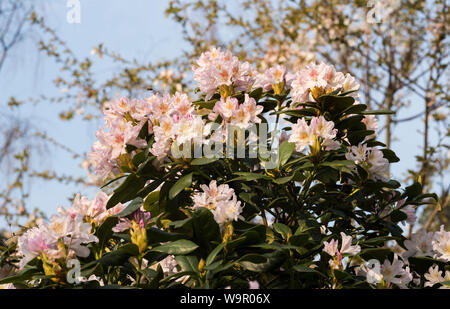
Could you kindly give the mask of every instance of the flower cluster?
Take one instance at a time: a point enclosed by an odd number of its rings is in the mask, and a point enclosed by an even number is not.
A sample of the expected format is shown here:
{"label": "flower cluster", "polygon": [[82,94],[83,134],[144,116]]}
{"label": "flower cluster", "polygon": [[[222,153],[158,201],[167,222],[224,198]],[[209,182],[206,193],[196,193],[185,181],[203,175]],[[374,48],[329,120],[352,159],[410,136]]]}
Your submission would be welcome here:
{"label": "flower cluster", "polygon": [[78,214],[59,208],[58,210],[59,214],[52,216],[49,223],[43,223],[38,226],[31,229],[19,237],[18,242],[18,255],[23,257],[20,262],[20,267],[24,266],[30,261],[37,257],[42,258],[45,262],[50,264],[54,263],[58,260],[76,257],[87,257],[91,251],[84,245],[89,243],[98,241],[97,237],[91,234],[92,228],[91,224],[84,221],[82,215]]}
{"label": "flower cluster", "polygon": [[154,125],[153,127],[155,142],[149,151],[158,158],[158,161],[162,161],[171,153],[172,145],[177,146],[193,142],[202,143],[205,136],[209,133],[205,125],[205,121],[200,118],[197,114],[194,107],[186,94],[178,93],[172,96],[168,95],[161,97],[154,95],[149,100],[152,110],[150,118]]}
{"label": "flower cluster", "polygon": [[106,209],[106,205],[110,197],[103,192],[98,192],[94,199],[90,200],[86,197],[79,194],[75,197],[71,208],[67,209],[60,207],[58,209],[58,214],[51,216],[49,223],[43,222],[37,226],[32,228],[19,237],[18,242],[18,255],[24,257],[21,259],[20,268],[36,257],[40,257],[47,263],[54,263],[62,259],[67,259],[75,257],[87,257],[89,254],[89,250],[85,245],[92,242],[98,242],[97,237],[92,233],[93,227],[100,225],[110,216],[120,213],[126,206],[120,203],[109,209]]}
{"label": "flower cluster", "polygon": [[[291,90],[292,103],[302,103],[314,101],[314,99],[323,94],[329,93],[339,89],[342,93],[359,90],[360,85],[351,74],[344,74],[335,70],[334,66],[328,65],[323,62],[317,65],[313,63],[296,73],[294,77],[292,77]],[[357,96],[354,92],[352,95]]]}
{"label": "flower cluster", "polygon": [[284,66],[277,65],[268,69],[263,73],[257,75],[253,84],[253,88],[261,88],[265,91],[273,90],[275,94],[280,94],[286,87],[290,87],[291,80],[292,74],[289,74]]}
{"label": "flower cluster", "polygon": [[205,100],[209,100],[218,89],[224,97],[232,94],[236,91],[248,90],[253,83],[253,76],[254,74],[250,64],[247,62],[240,62],[238,58],[229,51],[223,51],[219,48],[212,47],[208,52],[202,53],[200,57],[196,62],[192,69],[194,74],[194,79],[198,84],[201,91],[206,94]]}
{"label": "flower cluster", "polygon": [[93,166],[97,176],[103,179],[110,175],[111,173],[116,174],[120,172],[120,166],[129,164],[130,158],[126,148],[128,144],[140,148],[146,146],[147,142],[139,137],[138,135],[147,119],[145,115],[148,113],[148,106],[145,101],[137,100],[130,100],[123,97],[108,103],[105,107],[104,115],[106,131],[100,127],[95,136],[99,139],[93,144],[92,151],[87,155]]}
{"label": "flower cluster", "polygon": [[385,180],[389,169],[389,162],[384,156],[382,151],[374,147],[369,147],[365,144],[360,144],[357,146],[352,146],[348,148],[349,152],[345,155],[347,159],[352,161],[366,170],[370,178],[376,180]]}
{"label": "flower cluster", "polygon": [[217,182],[214,180],[210,182],[209,186],[205,185],[200,186],[203,192],[194,193],[193,199],[194,204],[193,209],[204,207],[211,210],[217,223],[221,225],[225,224],[225,223],[238,220],[239,216],[242,211],[241,202],[238,201],[233,189],[226,184],[224,184],[217,186]]}
{"label": "flower cluster", "polygon": [[245,94],[245,100],[243,104],[239,104],[238,100],[232,97],[222,98],[215,105],[213,109],[214,113],[211,114],[207,117],[211,120],[215,120],[219,114],[223,120],[223,123],[229,123],[238,127],[244,129],[248,128],[251,124],[259,123],[262,121],[257,117],[263,110],[263,106],[257,105],[255,99],[250,97],[248,94]]}
{"label": "flower cluster", "polygon": [[321,117],[313,117],[309,126],[304,118],[298,120],[297,123],[292,125],[292,133],[287,141],[295,143],[296,147],[296,151],[301,152],[308,146],[314,146],[314,144],[320,140],[321,145],[325,148],[326,151],[339,149],[341,144],[333,138],[336,138],[337,131],[334,127],[334,123],[331,121],[326,121],[324,117],[320,116]]}
{"label": "flower cluster", "polygon": [[411,239],[405,240],[404,244],[407,250],[404,252],[403,257],[408,258],[414,256],[427,256],[447,262],[450,261],[450,232],[445,231],[442,225],[439,232],[427,232],[426,230],[422,229],[412,234]]}
{"label": "flower cluster", "polygon": [[413,280],[413,275],[410,270],[409,266],[406,265],[403,260],[399,259],[398,255],[394,253],[394,258],[391,262],[388,258],[382,263],[378,269],[376,268],[368,269],[365,265],[361,266],[358,273],[366,277],[368,281],[372,283],[381,284],[386,287],[390,287],[393,283],[400,288],[407,288],[408,284]]}

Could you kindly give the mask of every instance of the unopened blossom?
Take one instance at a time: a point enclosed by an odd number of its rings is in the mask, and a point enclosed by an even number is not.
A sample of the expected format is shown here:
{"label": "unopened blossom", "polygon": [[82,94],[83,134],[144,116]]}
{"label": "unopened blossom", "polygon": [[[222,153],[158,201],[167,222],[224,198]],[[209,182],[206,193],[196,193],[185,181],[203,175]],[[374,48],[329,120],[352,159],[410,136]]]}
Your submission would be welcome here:
{"label": "unopened blossom", "polygon": [[146,211],[142,205],[140,208],[131,214],[125,217],[121,218],[119,218],[119,222],[118,223],[112,230],[115,232],[122,232],[129,229],[133,227],[133,222],[137,223],[141,228],[143,228],[147,225],[149,221],[151,216],[150,212]]}
{"label": "unopened blossom", "polygon": [[224,184],[217,186],[217,182],[214,180],[210,182],[209,186],[205,185],[201,185],[202,192],[195,193],[193,197],[194,206],[192,207],[195,209],[203,207],[208,208],[212,212],[217,223],[221,225],[227,222],[237,221],[242,211],[241,202],[238,201],[233,189],[226,184]]}

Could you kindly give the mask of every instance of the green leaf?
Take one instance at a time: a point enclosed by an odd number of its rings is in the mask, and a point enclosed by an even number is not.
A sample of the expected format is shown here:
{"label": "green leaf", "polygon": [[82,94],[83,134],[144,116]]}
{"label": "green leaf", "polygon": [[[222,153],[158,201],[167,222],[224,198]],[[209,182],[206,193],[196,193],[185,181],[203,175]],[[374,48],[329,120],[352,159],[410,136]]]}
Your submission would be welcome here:
{"label": "green leaf", "polygon": [[278,167],[282,166],[288,161],[295,149],[295,144],[287,141],[284,141],[279,147],[279,153],[278,151],[279,158],[279,162]]}
{"label": "green leaf", "polygon": [[264,270],[268,261],[267,257],[263,256],[263,255],[251,253],[252,254],[247,254],[240,258],[238,263],[245,269],[250,271],[257,272]]}
{"label": "green leaf", "polygon": [[186,188],[190,187],[192,183],[192,179],[193,173],[190,173],[180,178],[172,187],[169,192],[169,199],[173,199],[176,196],[182,191]]}
{"label": "green leaf", "polygon": [[203,247],[210,248],[210,242],[217,241],[218,243],[221,239],[220,229],[219,226],[215,220],[213,215],[209,209],[205,208],[198,208],[194,213],[192,218],[192,222],[194,237]]}
{"label": "green leaf", "polygon": [[138,271],[143,274],[147,279],[151,280],[157,276],[158,272],[150,268],[144,268],[146,269],[142,269]]}
{"label": "green leaf", "polygon": [[136,176],[135,174],[130,174],[125,180],[118,188],[114,190],[114,193],[108,201],[106,207],[108,209],[114,206],[119,203],[124,203],[137,197],[137,193],[143,188],[147,180],[145,178]]}
{"label": "green leaf", "polygon": [[96,231],[96,235],[99,240],[99,244],[100,248],[103,248],[109,239],[112,237],[113,233],[112,229],[118,222],[118,218],[116,217],[108,217],[100,226]]}
{"label": "green leaf", "polygon": [[0,284],[17,283],[23,283],[28,280],[32,280],[33,276],[40,273],[37,267],[25,267],[25,268],[21,270],[17,273],[9,277],[4,278],[0,280]]}
{"label": "green leaf", "polygon": [[210,265],[212,263],[223,248],[225,244],[226,243],[220,243],[219,245],[214,248],[208,256],[206,260],[206,266]]}
{"label": "green leaf", "polygon": [[390,163],[399,162],[400,160],[392,150],[388,149],[383,149],[381,150],[383,153],[383,157],[387,159]]}
{"label": "green leaf", "polygon": [[155,192],[151,192],[146,198],[144,202],[144,208],[146,211],[150,211],[152,215],[152,217],[156,217],[155,216],[160,213],[157,211],[160,209],[155,209],[155,207],[158,207],[160,195],[160,191],[153,191]]}
{"label": "green leaf", "polygon": [[305,108],[301,109],[294,109],[284,110],[276,113],[279,114],[286,114],[286,115],[298,118],[302,118],[306,116],[316,116],[317,114],[317,109],[313,108]]}
{"label": "green leaf", "polygon": [[115,182],[120,179],[129,176],[127,175],[122,175],[120,176],[115,178],[109,181],[100,187],[100,189],[102,189],[107,186],[114,182]]}
{"label": "green leaf", "polygon": [[186,219],[174,221],[170,223],[170,226],[176,229],[180,228],[185,227],[191,224],[193,220],[193,218],[186,218]]}
{"label": "green leaf", "polygon": [[169,233],[163,230],[161,230],[157,228],[152,227],[147,229],[147,238],[150,243],[155,243],[173,241],[178,240],[185,237],[185,235],[184,234],[174,233]]}
{"label": "green leaf", "polygon": [[319,98],[319,103],[320,101],[323,105],[324,110],[329,111],[331,114],[336,115],[342,112],[352,106],[355,101],[354,97],[346,96],[328,95],[324,95]]}
{"label": "green leaf", "polygon": [[338,161],[324,162],[320,163],[321,166],[326,166],[334,168],[339,170],[340,168],[345,167],[351,167],[355,165],[353,161],[349,160],[336,160]]}
{"label": "green leaf", "polygon": [[322,277],[327,278],[323,273],[319,272],[319,271],[309,267],[301,265],[294,265],[293,268],[296,272],[305,273],[309,273],[316,274]]}
{"label": "green leaf", "polygon": [[289,239],[289,243],[295,246],[297,246],[301,247],[305,245],[309,239],[310,235],[307,233],[299,233],[301,234],[296,234],[290,237]]}
{"label": "green leaf", "polygon": [[212,99],[214,100],[206,101],[207,102],[201,101],[197,101],[193,102],[193,104],[199,106],[201,108],[206,108],[211,110],[213,109],[215,105],[218,100],[216,99]]}
{"label": "green leaf", "polygon": [[198,248],[198,245],[193,242],[189,240],[181,239],[182,240],[177,240],[154,248],[150,251],[152,251],[162,252],[170,255],[183,255],[188,254],[192,252]]}
{"label": "green leaf", "polygon": [[367,109],[367,105],[363,104],[357,104],[350,107],[343,111],[344,113],[348,115],[353,114],[357,114],[362,112],[366,110]]}
{"label": "green leaf", "polygon": [[131,256],[135,256],[139,255],[139,251],[138,247],[134,244],[129,243],[113,251],[107,253],[102,256],[97,262],[105,266],[122,266]]}
{"label": "green leaf", "polygon": [[290,181],[294,178],[295,174],[294,172],[292,175],[279,178],[273,179],[273,182],[277,184],[284,184]]}
{"label": "green leaf", "polygon": [[214,162],[218,160],[220,158],[214,158],[216,157],[211,158],[203,157],[201,158],[196,158],[192,160],[190,164],[195,166],[202,165],[206,165]]}
{"label": "green leaf", "polygon": [[183,271],[188,271],[197,273],[198,271],[198,266],[199,262],[197,257],[195,256],[188,256],[178,255],[180,256],[176,256],[175,259],[177,261],[178,265],[180,265]]}
{"label": "green leaf", "polygon": [[140,197],[138,197],[132,201],[127,207],[118,214],[114,215],[116,217],[125,217],[132,214],[133,213],[139,209],[143,202],[143,199]]}
{"label": "green leaf", "polygon": [[288,226],[281,223],[273,223],[273,225],[272,225],[275,231],[282,235],[283,239],[286,239],[292,235],[292,231],[291,230]]}
{"label": "green leaf", "polygon": [[407,214],[404,212],[400,210],[394,210],[390,215],[391,220],[396,223],[402,221],[406,220],[407,218]]}
{"label": "green leaf", "polygon": [[416,182],[411,185],[405,188],[404,196],[406,196],[409,198],[414,198],[421,194],[422,190],[422,186],[420,183]]}
{"label": "green leaf", "polygon": [[442,261],[434,259],[430,257],[425,257],[415,256],[417,257],[412,257],[408,258],[408,261],[412,270],[413,270],[420,274],[424,274],[428,272],[429,268],[435,265],[439,266],[439,268],[444,269],[445,269],[446,263]]}
{"label": "green leaf", "polygon": [[347,137],[351,144],[353,145],[357,145],[362,142],[365,138],[367,136],[371,135],[375,133],[375,131],[369,130],[354,130],[356,131],[351,131],[347,132]]}
{"label": "green leaf", "polygon": [[363,111],[358,114],[369,115],[382,115],[395,114],[395,112],[387,110],[375,110],[371,111]]}
{"label": "green leaf", "polygon": [[257,173],[245,172],[239,172],[234,174],[239,176],[239,177],[232,179],[226,182],[241,181],[251,181],[255,180],[264,179],[270,180],[271,178],[265,175]]}
{"label": "green leaf", "polygon": [[359,254],[362,258],[366,260],[375,259],[379,260],[381,263],[386,259],[391,256],[393,256],[391,249],[385,248],[367,248],[369,249],[365,249],[361,250],[360,254]]}

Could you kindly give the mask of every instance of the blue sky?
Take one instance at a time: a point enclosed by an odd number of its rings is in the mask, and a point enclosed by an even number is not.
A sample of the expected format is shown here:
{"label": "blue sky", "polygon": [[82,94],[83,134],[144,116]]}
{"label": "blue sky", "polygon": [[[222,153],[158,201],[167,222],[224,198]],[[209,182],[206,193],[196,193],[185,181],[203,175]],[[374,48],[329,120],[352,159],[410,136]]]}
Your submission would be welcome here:
{"label": "blue sky", "polygon": [[[65,0],[54,1],[40,1],[40,10],[45,13],[48,24],[57,30],[58,35],[66,40],[69,47],[80,57],[90,56],[92,48],[102,42],[107,48],[118,52],[126,58],[136,58],[142,61],[155,61],[176,56],[188,47],[182,40],[180,25],[165,17],[164,11],[169,1],[159,0],[135,0],[131,1],[109,0],[81,0],[81,24],[69,24],[66,20],[67,9]],[[50,96],[57,94],[58,89],[53,86],[52,81],[58,74],[58,67],[46,57],[38,54],[35,48],[28,43],[15,51],[0,74],[0,99],[4,102],[12,96],[22,99],[43,94]],[[15,115],[28,119],[38,130],[46,132],[52,138],[80,154],[89,150],[95,139],[95,132],[101,121],[88,123],[78,120],[68,122],[59,121],[57,115],[66,107],[48,103],[40,103],[36,105],[28,104],[14,111]],[[92,196],[92,191],[81,186],[40,180],[29,184],[31,187],[29,203],[29,209],[37,207],[51,215],[59,205],[69,206],[68,199],[76,191]],[[402,179],[407,168],[415,167],[415,155],[421,153],[422,136],[416,132],[421,126],[422,119],[396,127],[393,148],[402,161],[392,166],[392,178]],[[84,171],[79,167],[80,161],[74,160],[70,154],[58,149],[51,148],[44,152],[40,162],[36,162],[35,167],[40,170],[47,169],[54,169],[60,174],[84,176]],[[114,71],[115,65],[105,62],[100,69],[103,75]],[[416,108],[410,108],[405,116],[412,115],[422,110],[422,103]]]}

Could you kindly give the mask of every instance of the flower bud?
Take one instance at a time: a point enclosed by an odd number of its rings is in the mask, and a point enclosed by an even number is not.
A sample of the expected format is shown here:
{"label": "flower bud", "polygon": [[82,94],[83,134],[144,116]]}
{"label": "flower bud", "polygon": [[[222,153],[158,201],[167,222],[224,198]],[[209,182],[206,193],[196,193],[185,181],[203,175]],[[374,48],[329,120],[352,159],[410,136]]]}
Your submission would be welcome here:
{"label": "flower bud", "polygon": [[139,253],[142,253],[147,247],[147,235],[145,227],[144,227],[134,221],[132,223],[132,228],[130,229],[131,239],[132,243],[136,245],[139,249]]}

